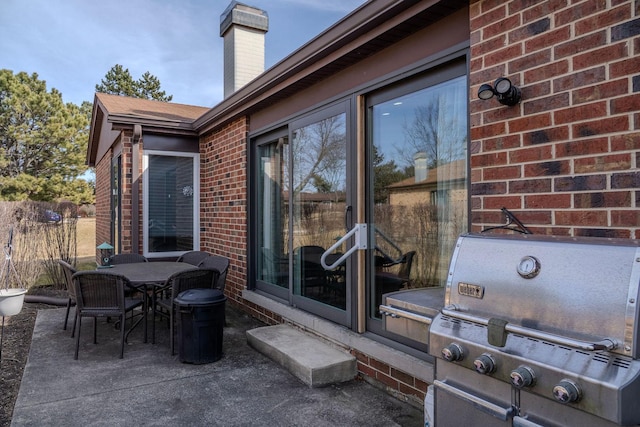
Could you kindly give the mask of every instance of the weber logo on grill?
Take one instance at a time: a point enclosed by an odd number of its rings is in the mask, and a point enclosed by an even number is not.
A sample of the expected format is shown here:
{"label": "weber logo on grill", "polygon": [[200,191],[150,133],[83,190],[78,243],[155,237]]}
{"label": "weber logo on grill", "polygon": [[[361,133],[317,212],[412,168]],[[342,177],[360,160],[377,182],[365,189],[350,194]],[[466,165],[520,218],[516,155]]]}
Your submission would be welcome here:
{"label": "weber logo on grill", "polygon": [[476,285],[460,282],[458,284],[458,293],[461,295],[467,296],[475,298],[482,299],[484,295],[484,287]]}

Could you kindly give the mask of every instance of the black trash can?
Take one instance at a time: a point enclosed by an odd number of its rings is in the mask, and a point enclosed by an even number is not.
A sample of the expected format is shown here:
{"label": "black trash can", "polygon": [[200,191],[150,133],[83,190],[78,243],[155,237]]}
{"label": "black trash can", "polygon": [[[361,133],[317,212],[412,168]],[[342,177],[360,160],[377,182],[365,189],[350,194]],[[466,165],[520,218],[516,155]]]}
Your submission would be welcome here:
{"label": "black trash can", "polygon": [[177,322],[177,341],[179,352],[179,360],[185,363],[202,364],[217,361],[222,357],[223,339],[223,329],[225,321],[225,306],[226,298],[220,290],[214,289],[191,289],[180,293],[175,299]]}

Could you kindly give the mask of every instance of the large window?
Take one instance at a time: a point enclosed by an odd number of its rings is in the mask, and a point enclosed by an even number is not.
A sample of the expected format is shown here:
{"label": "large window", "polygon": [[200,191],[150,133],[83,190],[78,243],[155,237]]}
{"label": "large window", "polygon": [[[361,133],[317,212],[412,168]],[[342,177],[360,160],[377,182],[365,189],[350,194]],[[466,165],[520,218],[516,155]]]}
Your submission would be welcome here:
{"label": "large window", "polygon": [[188,251],[199,250],[199,154],[155,151],[147,150],[143,159],[144,188],[143,192],[144,196],[143,218],[144,222],[144,254],[151,257],[176,256]]}
{"label": "large window", "polygon": [[454,76],[465,72],[464,62],[431,73],[427,76],[382,91],[371,96],[368,103],[369,147],[371,160],[369,214],[375,230],[375,245],[370,264],[370,275],[374,278],[370,292],[369,311],[371,317],[380,319],[378,308],[384,294],[404,289],[440,286],[445,284],[449,260],[458,235],[468,229],[467,149],[468,133],[467,84],[465,75]]}

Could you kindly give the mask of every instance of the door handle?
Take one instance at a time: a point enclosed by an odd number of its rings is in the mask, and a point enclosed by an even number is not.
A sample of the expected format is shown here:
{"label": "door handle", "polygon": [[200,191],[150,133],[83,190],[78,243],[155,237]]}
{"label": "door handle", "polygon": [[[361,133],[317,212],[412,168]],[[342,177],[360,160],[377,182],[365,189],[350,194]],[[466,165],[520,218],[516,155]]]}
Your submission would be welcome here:
{"label": "door handle", "polygon": [[349,205],[345,208],[345,215],[344,219],[345,221],[345,230],[349,230],[350,227],[349,226],[351,222],[350,219],[351,215],[352,207],[353,206]]}
{"label": "door handle", "polygon": [[[341,264],[353,253],[358,250],[363,250],[367,249],[367,224],[355,224],[354,228],[352,229],[322,254],[320,261],[322,266],[326,270],[333,270]],[[329,265],[326,262],[326,258],[335,250],[342,245],[341,244],[353,236],[355,236],[355,244],[346,252],[336,260],[333,264]]]}

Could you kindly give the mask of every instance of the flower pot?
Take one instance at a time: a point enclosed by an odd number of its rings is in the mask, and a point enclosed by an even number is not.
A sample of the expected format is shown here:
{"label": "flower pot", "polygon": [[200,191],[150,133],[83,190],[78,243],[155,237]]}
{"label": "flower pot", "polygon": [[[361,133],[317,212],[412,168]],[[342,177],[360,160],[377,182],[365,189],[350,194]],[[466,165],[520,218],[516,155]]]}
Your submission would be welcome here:
{"label": "flower pot", "polygon": [[23,305],[25,295],[27,291],[26,289],[16,288],[10,288],[8,289],[0,289],[0,316],[10,316],[18,314],[21,310]]}

